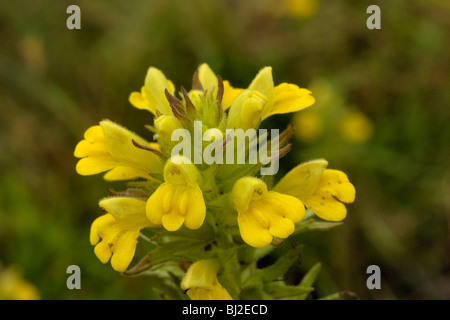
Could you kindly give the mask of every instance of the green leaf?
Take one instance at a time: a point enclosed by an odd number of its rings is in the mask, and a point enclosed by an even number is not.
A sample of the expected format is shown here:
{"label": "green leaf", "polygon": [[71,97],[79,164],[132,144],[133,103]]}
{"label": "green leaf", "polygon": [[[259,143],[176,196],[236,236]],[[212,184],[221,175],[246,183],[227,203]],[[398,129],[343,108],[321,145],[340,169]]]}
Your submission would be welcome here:
{"label": "green leaf", "polygon": [[149,281],[148,282],[152,290],[160,293],[162,299],[182,300],[188,298],[183,293],[179,286],[176,285],[177,282],[174,281],[173,277],[170,273],[160,270],[147,272],[146,271],[145,275]]}
{"label": "green leaf", "polygon": [[292,265],[298,261],[300,253],[303,247],[301,246],[294,247],[285,254],[278,258],[276,262],[269,266],[261,269],[257,269],[254,273],[250,275],[244,284],[244,287],[250,287],[261,288],[262,284],[276,280],[282,277]]}
{"label": "green leaf", "polygon": [[238,256],[240,261],[245,264],[249,264],[260,259],[274,251],[276,247],[272,246],[267,246],[260,248],[256,248],[246,245],[245,245],[238,248]]}
{"label": "green leaf", "polygon": [[281,299],[292,298],[300,296],[306,296],[315,289],[313,287],[303,286],[304,285],[291,286],[276,282],[268,283],[264,286],[265,291],[272,296],[273,299]]}
{"label": "green leaf", "polygon": [[272,300],[273,298],[268,294],[261,289],[254,288],[252,287],[253,288],[248,288],[241,290],[239,297],[239,300]]}
{"label": "green leaf", "polygon": [[240,275],[239,277],[241,271],[239,261],[238,261],[235,248],[230,248],[232,249],[227,249],[218,251],[218,257],[221,262],[223,267],[221,272],[218,274],[218,278],[219,282],[229,293],[233,298],[238,298],[241,290]]}
{"label": "green leaf", "polygon": [[320,221],[315,218],[310,218],[300,222],[295,225],[295,230],[293,234],[297,234],[303,232],[316,230],[319,231],[330,230],[328,229],[334,228],[343,224],[342,222]]}
{"label": "green leaf", "polygon": [[302,251],[303,246],[295,246],[285,254],[279,257],[277,261],[271,265],[259,270],[262,274],[262,279],[266,281],[272,281],[277,279],[281,277],[294,263],[298,261],[300,254],[301,249]]}
{"label": "green leaf", "polygon": [[[311,287],[315,281],[319,273],[321,268],[321,264],[320,263],[316,263],[305,275],[301,281],[299,285],[299,286],[306,287]],[[298,297],[299,300],[303,300],[307,298],[309,292],[303,294]]]}

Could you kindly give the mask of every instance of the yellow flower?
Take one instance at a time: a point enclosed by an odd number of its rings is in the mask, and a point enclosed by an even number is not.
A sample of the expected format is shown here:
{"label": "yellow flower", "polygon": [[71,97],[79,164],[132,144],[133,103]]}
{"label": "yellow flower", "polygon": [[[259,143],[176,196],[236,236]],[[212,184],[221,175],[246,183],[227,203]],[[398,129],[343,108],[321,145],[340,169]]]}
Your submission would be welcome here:
{"label": "yellow flower", "polygon": [[318,138],[322,134],[323,130],[323,120],[318,112],[309,110],[296,113],[293,120],[295,137],[300,141],[306,142],[310,142]]}
{"label": "yellow flower", "polygon": [[175,231],[179,229],[183,223],[188,229],[197,229],[201,227],[205,218],[206,212],[206,208],[202,192],[199,186],[201,176],[194,164],[187,158],[183,156],[176,156],[168,160],[164,169],[164,181],[149,198],[146,205],[146,213],[149,220],[155,224],[161,224],[169,231]]}
{"label": "yellow flower", "polygon": [[287,173],[277,184],[273,190],[294,196],[301,200],[305,205],[309,209],[321,218],[330,221],[341,221],[346,217],[347,209],[343,203],[352,203],[355,199],[355,189],[344,172],[337,170],[326,169],[328,162],[322,159],[307,162],[296,167]]}
{"label": "yellow flower", "polygon": [[139,177],[151,179],[149,174],[162,172],[162,164],[159,156],[149,151],[140,149],[133,145],[133,140],[141,145],[157,148],[157,144],[153,144],[149,143],[140,137],[117,124],[109,120],[100,121],[100,125],[93,126],[86,130],[83,140],[78,143],[74,152],[74,156],[80,159],[76,166],[76,171],[81,175],[91,175],[109,171],[104,177],[107,180],[121,180],[134,179]]}
{"label": "yellow flower", "polygon": [[[94,252],[102,263],[107,263],[111,258],[111,264],[114,270],[121,272],[125,271],[133,259],[135,252],[140,230],[147,227],[152,227],[156,226],[148,220],[145,214],[145,201],[133,198],[121,197],[105,198],[98,204],[108,213],[99,217],[92,223],[90,235],[90,243],[95,246]],[[102,241],[99,241],[101,237]]]}
{"label": "yellow flower", "polygon": [[218,260],[214,259],[209,259],[207,260],[200,260],[195,262],[190,266],[181,282],[181,288],[187,291],[188,296],[193,300],[232,300],[232,298],[225,288],[218,282],[217,274],[221,266]]}
{"label": "yellow flower", "polygon": [[357,144],[366,142],[372,136],[373,130],[373,125],[371,121],[361,112],[357,111],[353,111],[344,115],[341,120],[339,129],[342,137],[347,141],[351,143]]}
{"label": "yellow flower", "polygon": [[24,279],[21,273],[16,269],[12,267],[9,267],[3,270],[0,270],[0,300],[40,300],[40,295],[38,289],[31,283]]}
{"label": "yellow flower", "polygon": [[165,76],[160,70],[153,67],[150,67],[147,72],[145,83],[140,92],[132,92],[129,98],[130,103],[138,109],[144,109],[149,111],[156,116],[156,110],[163,114],[173,114],[169,103],[165,95],[166,88],[172,95],[175,89],[173,83],[165,77]]}
{"label": "yellow flower", "polygon": [[318,7],[318,0],[283,0],[285,1],[286,9],[287,13],[291,16],[295,18],[305,19],[308,18],[312,17],[317,11]]}
{"label": "yellow flower", "polygon": [[274,86],[271,67],[264,67],[256,76],[248,88],[238,95],[232,105],[228,113],[228,119],[227,128],[241,128],[244,130],[251,128],[255,128],[265,119],[273,115],[295,112],[311,106],[315,101],[309,90],[301,88],[294,84],[284,83]]}
{"label": "yellow flower", "polygon": [[245,177],[238,180],[233,187],[231,194],[231,200],[234,207],[238,212],[238,223],[241,236],[246,243],[254,247],[263,247],[271,243],[274,237],[285,239],[294,232],[296,222],[302,220],[305,214],[305,208],[300,200],[292,196],[273,191],[268,191],[265,183],[260,179],[253,177]]}

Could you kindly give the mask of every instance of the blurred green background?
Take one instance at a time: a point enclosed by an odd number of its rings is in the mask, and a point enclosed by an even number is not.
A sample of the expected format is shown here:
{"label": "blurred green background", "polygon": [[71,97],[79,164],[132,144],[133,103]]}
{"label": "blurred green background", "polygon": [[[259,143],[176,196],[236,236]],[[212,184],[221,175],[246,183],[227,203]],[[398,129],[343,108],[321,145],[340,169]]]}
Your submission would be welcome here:
{"label": "blurred green background", "polygon": [[[312,298],[318,298],[337,292],[350,292],[362,299],[450,299],[450,169],[448,165],[450,133],[450,4],[447,0],[375,1],[251,0],[243,1],[170,0],[150,1],[100,1],[0,0],[0,262],[3,270],[12,269],[36,287],[41,299],[152,299],[156,297],[146,277],[126,278],[99,262],[89,242],[90,224],[100,212],[97,203],[111,185],[98,176],[82,177],[76,174],[73,150],[87,128],[105,118],[118,122],[142,135],[148,135],[143,126],[152,122],[150,113],[133,108],[128,101],[129,93],[141,89],[148,66],[160,68],[176,86],[190,88],[192,75],[198,65],[205,62],[236,87],[246,87],[262,66],[272,65],[275,83],[290,82],[312,90],[317,102],[309,122],[290,114],[271,118],[263,125],[282,128],[295,118],[299,130],[291,152],[281,160],[281,170],[285,172],[299,162],[322,157],[329,161],[329,167],[345,171],[357,190],[355,203],[348,206],[348,215],[343,225],[330,231],[305,233],[293,239],[306,245],[302,255],[302,271],[319,262],[323,263]],[[381,290],[368,290],[366,268],[372,264],[379,265],[382,273]],[[375,3],[381,7],[381,30],[368,30],[366,7]],[[68,30],[66,7],[76,3],[81,9],[81,30]],[[73,263],[81,268],[81,290],[68,290],[66,268]],[[138,256],[146,251],[145,242],[138,245]],[[348,114],[359,114],[345,124]],[[111,187],[120,189],[123,184],[117,183]],[[347,135],[341,128],[351,128]]]}

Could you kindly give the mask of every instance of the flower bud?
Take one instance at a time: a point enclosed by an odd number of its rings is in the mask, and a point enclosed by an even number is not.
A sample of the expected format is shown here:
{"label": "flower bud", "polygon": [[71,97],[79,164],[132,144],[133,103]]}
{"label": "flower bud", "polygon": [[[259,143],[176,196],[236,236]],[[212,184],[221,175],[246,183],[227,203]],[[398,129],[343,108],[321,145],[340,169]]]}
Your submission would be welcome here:
{"label": "flower bud", "polygon": [[173,146],[179,142],[172,141],[172,134],[174,130],[178,129],[183,128],[182,124],[177,118],[172,115],[164,115],[164,114],[155,119],[154,123],[158,137],[157,138],[159,143],[162,148],[167,150],[167,151],[171,150]]}

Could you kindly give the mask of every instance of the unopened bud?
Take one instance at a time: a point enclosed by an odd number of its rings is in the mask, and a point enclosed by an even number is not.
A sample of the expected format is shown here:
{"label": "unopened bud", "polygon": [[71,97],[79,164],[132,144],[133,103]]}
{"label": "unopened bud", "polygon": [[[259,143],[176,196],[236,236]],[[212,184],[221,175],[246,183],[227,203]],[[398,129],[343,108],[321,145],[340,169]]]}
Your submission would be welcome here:
{"label": "unopened bud", "polygon": [[183,127],[180,121],[175,116],[169,115],[162,115],[155,119],[154,123],[158,136],[158,140],[161,146],[169,151],[177,142],[172,141],[171,137],[174,130],[179,129]]}

